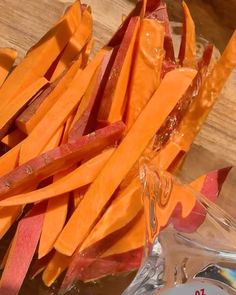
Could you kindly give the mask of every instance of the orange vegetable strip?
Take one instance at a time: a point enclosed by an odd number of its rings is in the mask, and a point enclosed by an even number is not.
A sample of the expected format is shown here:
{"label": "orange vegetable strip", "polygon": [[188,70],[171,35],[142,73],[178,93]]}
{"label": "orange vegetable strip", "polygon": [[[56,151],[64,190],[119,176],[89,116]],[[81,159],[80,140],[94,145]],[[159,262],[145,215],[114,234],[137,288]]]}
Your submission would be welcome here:
{"label": "orange vegetable strip", "polygon": [[[161,76],[162,61],[164,56],[164,52],[163,48],[165,31],[164,25],[156,20],[150,19],[143,19],[141,22],[140,32],[138,37],[134,59],[134,63],[131,76],[131,79],[128,92],[128,97],[127,114],[126,119],[127,129],[129,129],[132,125],[151,97],[159,85]],[[143,78],[145,75],[145,79]]]}
{"label": "orange vegetable strip", "polygon": [[1,177],[6,174],[13,170],[18,164],[20,148],[20,144],[17,145],[9,151],[0,157],[0,177]]}
{"label": "orange vegetable strip", "polygon": [[92,95],[95,87],[97,83],[98,77],[100,70],[101,69],[97,69],[85,93],[85,94],[82,99],[79,105],[75,115],[71,126],[73,127],[70,129],[74,129],[74,126],[76,123],[81,117],[84,112],[88,106]]}
{"label": "orange vegetable strip", "polygon": [[179,60],[180,64],[187,67],[191,67],[196,68],[197,64],[196,57],[196,42],[195,25],[187,5],[184,1],[182,3],[184,16],[183,27],[182,39],[181,42],[179,56]]}
{"label": "orange vegetable strip", "polygon": [[50,30],[32,49],[21,62],[8,77],[3,85],[0,90],[0,107],[1,109],[5,106],[21,91],[27,87],[40,77],[43,77],[53,62],[67,44],[70,38],[74,33],[78,27],[80,20],[80,4],[77,0],[67,11],[64,16],[57,25]]}
{"label": "orange vegetable strip", "polygon": [[101,67],[97,69],[94,75],[78,108],[70,131],[68,140],[73,140],[73,138],[90,132],[96,128],[96,117],[97,111],[99,104],[99,100],[102,87],[103,80],[112,54],[112,50],[108,50],[102,62]]}
{"label": "orange vegetable strip", "polygon": [[77,58],[82,51],[83,47],[84,47],[91,37],[92,33],[92,25],[93,27],[91,12],[87,9],[86,8],[83,12],[82,17],[81,23],[80,23],[78,28],[74,35],[72,36],[61,57],[51,78],[51,81],[55,80],[66,68],[75,58]]}
{"label": "orange vegetable strip", "polygon": [[16,59],[17,55],[17,51],[13,49],[9,48],[0,48],[0,87],[1,87],[8,75]]}
{"label": "orange vegetable strip", "polygon": [[13,123],[18,114],[22,109],[39,90],[49,82],[44,78],[39,78],[20,93],[13,99],[9,102],[7,106],[3,107],[2,107],[1,111],[0,124],[0,138],[3,138]]}
{"label": "orange vegetable strip", "polygon": [[[72,255],[78,246],[80,246],[94,226],[102,211],[121,182],[141,155],[156,132],[162,125],[169,114],[184,94],[191,83],[196,73],[195,71],[186,69],[178,69],[168,73],[162,81],[159,87],[149,102],[116,150],[97,177],[88,190],[83,199],[64,228],[55,245],[56,250],[65,255]],[[90,212],[88,220],[86,212]],[[115,176],[114,173],[114,167],[116,167]],[[95,197],[96,202],[93,201]],[[105,183],[107,185],[101,185]]]}
{"label": "orange vegetable strip", "polygon": [[30,134],[35,127],[44,117],[47,113],[49,111],[59,98],[66,90],[70,84],[72,80],[78,72],[80,67],[80,61],[75,61],[72,65],[62,78],[60,81],[53,90],[46,98],[42,103],[40,106],[30,119],[25,121],[20,118],[18,119],[16,123],[17,127],[27,134]]}
{"label": "orange vegetable strip", "polygon": [[98,121],[104,123],[117,121],[122,119],[125,110],[126,100],[126,92],[131,69],[131,65],[134,47],[135,42],[139,27],[140,21],[139,17],[131,18],[130,22],[121,44],[116,55],[115,60],[108,78],[101,102],[98,115]]}
{"label": "orange vegetable strip", "polygon": [[[79,103],[87,88],[94,73],[101,63],[106,51],[105,50],[101,50],[85,69],[81,72],[77,74],[71,83],[69,88],[62,95],[56,102],[48,112],[34,129],[24,142],[21,147],[20,156],[19,160],[20,164],[24,163],[39,155],[56,130],[65,122],[70,114],[74,111],[76,107]],[[40,141],[36,140],[40,137]]]}
{"label": "orange vegetable strip", "polygon": [[124,235],[117,241],[107,250],[100,256],[102,257],[106,257],[118,254],[125,253],[144,246],[145,240],[145,223],[144,214],[141,214],[141,215],[134,225],[128,231],[125,235]]}
{"label": "orange vegetable strip", "polygon": [[39,94],[35,96],[33,100],[23,112],[19,115],[15,121],[15,124],[18,128],[19,129],[26,134],[27,134],[27,130],[25,126],[28,123],[38,110],[45,101],[54,90],[57,85],[63,77],[65,74],[64,72],[58,79],[46,87],[46,88],[39,92]]}
{"label": "orange vegetable strip", "polygon": [[22,211],[22,206],[14,206],[12,207],[7,207],[9,208],[3,207],[1,207],[0,210],[0,239],[4,236],[10,227]]}
{"label": "orange vegetable strip", "polygon": [[[64,143],[68,142],[68,138],[71,127],[73,123],[74,119],[76,115],[76,114],[74,111],[69,117],[66,122],[65,125],[64,131],[63,134],[63,138],[62,143]],[[80,136],[82,136],[81,134]]]}
{"label": "orange vegetable strip", "polygon": [[67,211],[69,196],[69,194],[64,194],[59,196],[57,197],[59,198],[49,200],[48,203],[44,219],[42,231],[40,239],[39,247],[38,252],[38,259],[39,259],[48,254],[53,248],[54,242],[55,242],[65,223],[67,215]]}
{"label": "orange vegetable strip", "polygon": [[13,130],[11,133],[10,133],[5,136],[1,141],[2,143],[6,145],[10,148],[12,148],[14,147],[19,143],[26,137],[24,133],[18,129]]}
{"label": "orange vegetable strip", "polygon": [[[125,57],[121,71],[120,71],[117,83],[115,92],[114,92],[111,106],[108,118],[108,122],[114,122],[122,119],[125,111],[126,101],[126,94],[130,73],[131,68],[134,49],[134,47],[140,24],[140,20],[138,19],[135,25],[132,37],[130,40],[129,46]],[[116,59],[120,58],[121,52],[122,51],[119,51]],[[122,43],[124,42],[128,42],[124,36],[124,39]],[[116,66],[116,62],[115,65],[113,66]],[[126,33],[129,34],[129,32]]]}
{"label": "orange vegetable strip", "polygon": [[152,161],[161,169],[168,170],[172,163],[176,158],[182,151],[184,152],[180,146],[172,141],[173,140],[170,140],[163,149],[161,149],[159,153],[157,155]]}
{"label": "orange vegetable strip", "polygon": [[141,187],[137,190],[135,185],[133,185],[131,190],[129,187],[120,193],[111,204],[106,211],[102,217],[92,230],[80,248],[80,252],[106,237],[110,234],[122,228],[126,225],[141,211],[143,207],[141,199]]}
{"label": "orange vegetable strip", "polygon": [[82,65],[83,69],[87,64],[89,59],[89,57],[93,48],[94,42],[94,40],[91,36],[91,39],[90,39],[85,47],[82,52]]}
{"label": "orange vegetable strip", "polygon": [[232,71],[236,66],[236,30],[232,36],[223,53],[221,57],[215,65],[211,73],[209,73],[198,95],[194,100],[191,106],[191,112],[187,113],[182,122],[179,129],[179,134],[175,135],[173,140],[178,144],[186,151],[188,151],[195,137],[198,133],[201,127],[204,122],[222,90],[225,83],[229,77]]}
{"label": "orange vegetable strip", "polygon": [[14,295],[18,294],[27,272],[37,246],[41,231],[45,207],[44,204],[37,204],[31,211],[28,215],[19,222],[15,236],[8,257],[5,268],[2,275],[0,283],[0,294],[5,295]]}
{"label": "orange vegetable strip", "polygon": [[71,258],[67,256],[61,254],[57,252],[56,252],[53,257],[50,261],[43,273],[42,278],[43,281],[46,286],[50,287],[53,283],[59,276],[68,266],[70,262]]}
{"label": "orange vegetable strip", "polygon": [[33,264],[29,275],[30,279],[34,279],[41,273],[42,273],[50,261],[53,256],[55,252],[53,249],[49,254],[40,259],[36,260]]}
{"label": "orange vegetable strip", "polygon": [[80,166],[72,172],[53,183],[47,186],[37,190],[31,192],[18,195],[0,201],[0,206],[10,206],[23,204],[32,203],[52,198],[59,196],[63,194],[84,186],[91,183],[114,152],[114,148],[109,148],[111,149],[106,150],[97,156],[91,159]]}
{"label": "orange vegetable strip", "polygon": [[74,207],[76,208],[82,199],[85,193],[85,192],[82,188],[78,188],[80,189],[77,189],[73,191],[73,195]]}
{"label": "orange vegetable strip", "polygon": [[0,179],[0,199],[5,198],[22,192],[29,187],[29,184],[35,183],[37,184],[44,179],[70,167],[74,164],[76,164],[80,161],[91,158],[93,156],[109,146],[114,145],[121,137],[126,126],[121,122],[118,122],[82,137],[74,142],[64,144],[54,149],[39,156],[23,165],[19,166],[9,173],[1,178]]}
{"label": "orange vegetable strip", "polygon": [[65,130],[64,126],[60,126],[60,127],[55,133],[47,144],[44,148],[44,153],[51,151],[53,149],[54,149],[60,145],[61,140],[63,136],[64,128]]}
{"label": "orange vegetable strip", "polygon": [[[45,214],[43,226],[41,235],[40,240],[38,252],[38,257],[39,259],[44,256],[48,254],[53,248],[54,243],[62,229],[66,220],[67,214],[68,205],[69,197],[69,193],[68,193],[57,196],[59,197],[54,199],[48,200],[47,208]],[[57,174],[53,178],[53,183],[65,176],[74,170],[74,166],[68,169]],[[66,137],[64,132],[63,139]],[[55,224],[55,219],[57,221]]]}

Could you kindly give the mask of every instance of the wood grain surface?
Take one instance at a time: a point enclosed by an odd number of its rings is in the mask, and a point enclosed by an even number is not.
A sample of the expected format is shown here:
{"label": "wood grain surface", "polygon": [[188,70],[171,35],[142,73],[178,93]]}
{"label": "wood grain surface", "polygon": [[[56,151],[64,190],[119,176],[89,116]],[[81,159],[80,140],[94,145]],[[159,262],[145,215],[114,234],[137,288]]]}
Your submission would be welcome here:
{"label": "wood grain surface", "polygon": [[[32,0],[0,0],[0,47],[14,47],[19,53],[18,61],[23,57],[27,49],[31,47],[50,27],[64,11],[70,1],[60,0],[42,0],[38,1]],[[199,151],[190,155],[191,159],[207,169],[208,164],[204,159],[205,155],[203,151],[214,154],[214,159],[222,159],[226,162],[236,164],[236,72],[231,78],[195,142],[194,150]],[[215,1],[207,0],[187,0],[195,20],[198,34],[211,41],[222,51],[233,30],[236,26],[236,20],[230,8],[235,11],[236,7],[236,1],[230,0],[225,4],[218,2],[218,7]],[[134,5],[134,1],[130,0],[84,0],[84,2],[90,4],[93,10],[94,20],[95,50],[107,42],[112,34],[120,24],[123,15],[127,15]],[[171,20],[181,21],[180,1],[175,1],[167,0]]]}

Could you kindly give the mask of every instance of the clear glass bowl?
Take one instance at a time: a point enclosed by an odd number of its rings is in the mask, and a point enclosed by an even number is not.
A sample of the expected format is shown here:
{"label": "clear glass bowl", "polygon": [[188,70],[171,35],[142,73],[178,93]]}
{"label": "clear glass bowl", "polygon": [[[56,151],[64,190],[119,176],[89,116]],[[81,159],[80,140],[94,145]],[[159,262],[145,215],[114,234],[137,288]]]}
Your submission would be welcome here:
{"label": "clear glass bowl", "polygon": [[[207,0],[203,1],[195,0],[186,1],[189,6],[194,19],[198,35],[201,40],[200,44],[205,40],[209,40],[222,52],[233,30],[236,26],[236,20],[235,16],[236,2],[233,0],[222,1],[216,0]],[[113,276],[105,277],[97,281],[88,283],[78,282],[75,288],[73,288],[66,294],[99,295],[120,295],[129,285],[135,277],[136,272],[132,272]],[[193,145],[193,148],[186,160],[181,172],[181,179],[190,180],[207,171],[227,165],[226,161],[221,159],[216,155],[214,155],[203,149]],[[49,295],[58,294],[59,281],[50,289],[43,285],[40,275],[33,280],[28,278],[25,282],[21,290],[20,295],[30,295],[34,294],[45,295]],[[176,22],[181,22],[182,18],[181,5],[181,0],[166,0],[171,21],[175,21],[174,34],[179,40],[180,29]],[[228,195],[233,196],[233,185],[231,180],[227,193]],[[6,244],[8,244],[10,236],[5,237]],[[97,0],[89,0],[92,6]],[[173,239],[173,233],[171,227],[169,232]],[[125,1],[137,2],[134,0],[120,0],[120,2]],[[114,11],[118,4],[114,0]],[[233,211],[230,205],[228,209]],[[185,243],[183,247],[188,248]],[[156,256],[153,261],[156,263]],[[196,293],[195,295],[201,295]]]}
{"label": "clear glass bowl", "polygon": [[236,169],[223,169],[219,174],[215,174],[207,184],[206,194],[212,198],[210,191],[215,187],[213,178],[219,183],[220,194],[213,202],[200,193],[194,190],[192,186],[183,184],[167,172],[158,171],[154,166],[147,162],[142,164],[140,174],[144,189],[143,198],[146,221],[147,239],[144,254],[144,261],[133,282],[123,295],[150,295],[159,294],[168,295],[177,294],[186,295],[190,294],[197,295],[217,295],[236,294],[236,213],[231,208],[235,208],[236,200],[233,194],[228,194],[228,188],[231,184],[232,179],[236,177]]}

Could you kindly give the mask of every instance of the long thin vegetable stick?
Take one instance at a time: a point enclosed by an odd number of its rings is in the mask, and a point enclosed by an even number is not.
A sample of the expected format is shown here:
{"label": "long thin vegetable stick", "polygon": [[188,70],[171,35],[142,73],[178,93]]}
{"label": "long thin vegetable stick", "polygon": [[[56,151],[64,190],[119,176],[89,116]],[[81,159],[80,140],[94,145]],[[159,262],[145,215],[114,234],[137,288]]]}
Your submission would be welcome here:
{"label": "long thin vegetable stick", "polygon": [[[38,125],[34,129],[28,138],[24,142],[21,147],[19,163],[22,164],[30,160],[41,153],[44,147],[50,139],[50,138],[59,127],[65,122],[68,117],[74,110],[80,101],[85,92],[94,73],[101,63],[107,50],[101,50],[93,60],[82,72],[78,73],[71,83],[71,85],[42,119]],[[36,140],[40,137],[40,141]]]}
{"label": "long thin vegetable stick", "polygon": [[[155,20],[147,19],[142,20],[138,39],[137,46],[134,58],[134,63],[128,93],[128,100],[126,120],[128,130],[132,125],[155,91],[160,84],[162,63],[164,55],[163,45],[164,43],[164,34],[165,30],[163,24]],[[142,78],[145,76],[145,79]]]}
{"label": "long thin vegetable stick", "polygon": [[56,86],[53,90],[46,98],[42,103],[35,113],[28,119],[24,120],[26,119],[20,117],[16,120],[16,124],[18,128],[27,134],[30,134],[32,131],[37,125],[44,117],[49,110],[50,110],[57,100],[59,96],[63,94],[66,90],[75,76],[78,72],[80,67],[80,61],[75,61]]}
{"label": "long thin vegetable stick", "polygon": [[40,78],[26,88],[18,95],[13,99],[7,105],[1,109],[2,113],[0,117],[0,138],[3,138],[6,134],[14,122],[15,119],[19,113],[30,100],[41,88],[45,86],[48,82],[45,78]]}
{"label": "long thin vegetable stick", "polygon": [[96,116],[99,103],[100,94],[102,87],[103,80],[112,54],[112,50],[108,50],[107,54],[106,54],[100,67],[96,71],[82,100],[78,108],[72,124],[72,127],[70,131],[68,141],[73,140],[73,137],[80,135],[86,134],[92,132],[96,126]]}
{"label": "long thin vegetable stick", "polygon": [[0,177],[1,177],[6,174],[13,170],[18,165],[19,155],[21,143],[20,143],[17,145],[9,151],[0,157]]}
{"label": "long thin vegetable stick", "polygon": [[41,231],[42,224],[43,220],[43,215],[45,208],[44,204],[37,204],[31,211],[28,216],[27,216],[19,222],[13,243],[10,249],[10,253],[9,253],[5,268],[2,275],[0,283],[0,293],[4,295],[17,295],[20,289],[32,259],[37,246]]}
{"label": "long thin vegetable stick", "polygon": [[100,256],[102,257],[106,257],[123,253],[137,249],[144,246],[145,238],[145,225],[144,214],[141,214],[141,215],[138,220],[130,230],[106,251]]}
{"label": "long thin vegetable stick", "polygon": [[94,40],[91,36],[91,38],[88,42],[85,48],[83,49],[82,54],[82,65],[83,69],[87,64],[89,59],[89,57],[93,48],[94,42]]}
{"label": "long thin vegetable stick", "polygon": [[116,55],[115,60],[113,65],[104,91],[99,110],[98,117],[98,121],[104,123],[113,122],[117,120],[122,120],[123,115],[125,110],[126,98],[126,91],[130,74],[131,65],[134,47],[135,42],[139,27],[140,19],[137,17],[131,19],[128,27],[121,44]]}
{"label": "long thin vegetable stick", "polygon": [[[90,187],[83,199],[64,228],[54,247],[61,253],[67,255],[72,255],[78,246],[80,246],[94,226],[107,203],[116,189],[143,152],[154,135],[164,122],[166,118],[187,90],[196,74],[196,71],[180,69],[169,72],[165,77],[159,87],[126,136],[120,144],[116,151],[109,160]],[[93,204],[94,196],[97,200],[95,207]],[[88,220],[86,213],[89,209],[90,214]],[[116,167],[116,171],[114,176],[114,167]],[[96,198],[98,194],[100,197]],[[175,91],[169,91],[171,89]],[[103,185],[105,182],[107,185]],[[71,234],[72,232],[77,234]]]}
{"label": "long thin vegetable stick", "polygon": [[181,133],[176,135],[176,141],[177,143],[181,142],[181,146],[187,151],[188,151],[190,147],[193,140],[200,130],[203,123],[206,119],[209,113],[216,101],[219,95],[222,90],[225,83],[230,75],[232,71],[236,66],[236,30],[232,36],[223,53],[221,57],[212,70],[208,75],[202,87],[200,92],[193,102],[189,111],[183,120],[180,127]]}
{"label": "long thin vegetable stick", "polygon": [[13,49],[9,48],[0,48],[0,87],[1,87],[8,75],[16,59],[17,55],[17,51]]}
{"label": "long thin vegetable stick", "polygon": [[[111,204],[102,217],[90,233],[89,235],[80,248],[80,252],[84,250],[110,234],[120,229],[130,222],[138,213],[143,208],[141,198],[141,189],[136,191],[136,186],[133,186],[133,190],[129,188],[120,193],[116,198]],[[112,218],[112,216],[116,216],[116,218]]]}
{"label": "long thin vegetable stick", "polygon": [[65,194],[58,196],[58,198],[50,200],[48,202],[47,208],[45,214],[42,231],[40,239],[39,247],[38,252],[38,259],[39,259],[43,257],[49,253],[53,248],[53,246],[65,223],[67,214],[67,209],[69,197],[69,194]]}
{"label": "long thin vegetable stick", "polygon": [[184,18],[183,29],[182,38],[179,55],[179,60],[180,64],[187,67],[191,67],[196,68],[197,64],[196,57],[196,42],[195,25],[187,5],[183,0],[182,4],[183,6]]}
{"label": "long thin vegetable stick", "polygon": [[[50,81],[54,81],[66,68],[72,61],[78,57],[81,52],[82,55],[82,50],[83,48],[91,37],[92,31],[92,19],[91,12],[87,9],[84,10],[86,11],[83,11],[81,23],[79,25],[77,30],[73,36],[72,36],[61,57],[53,74]],[[82,58],[81,61],[82,63]]]}
{"label": "long thin vegetable stick", "polygon": [[27,87],[38,78],[43,77],[53,62],[63,49],[67,43],[70,38],[76,30],[80,21],[80,4],[77,0],[67,11],[66,13],[59,23],[43,38],[36,44],[23,60],[8,77],[3,85],[0,90],[0,108],[2,108],[8,104],[12,98],[16,96],[19,92]]}
{"label": "long thin vegetable stick", "polygon": [[67,256],[61,254],[57,252],[56,252],[44,271],[43,274],[42,279],[45,285],[49,287],[49,285],[50,287],[53,283],[58,277],[68,266],[70,262],[71,258]]}

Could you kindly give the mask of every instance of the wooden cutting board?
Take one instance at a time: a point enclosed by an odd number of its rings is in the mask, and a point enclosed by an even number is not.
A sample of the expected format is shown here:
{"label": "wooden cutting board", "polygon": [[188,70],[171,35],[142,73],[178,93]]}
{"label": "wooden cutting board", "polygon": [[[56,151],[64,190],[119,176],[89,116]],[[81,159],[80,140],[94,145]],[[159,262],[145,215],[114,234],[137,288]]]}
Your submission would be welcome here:
{"label": "wooden cutting board", "polygon": [[[190,154],[189,155],[184,169],[189,179],[201,173],[212,168],[216,168],[228,164],[226,163],[236,164],[236,72],[231,78],[213,111],[211,113],[201,132],[197,138]],[[32,0],[0,0],[0,47],[12,47],[18,50],[19,54],[18,62],[23,57],[25,53],[50,27],[64,11],[68,3],[63,0],[42,0],[38,1]],[[226,21],[218,22],[221,17],[219,13],[223,13],[222,6],[219,11],[212,6],[213,1],[203,1],[189,0],[188,3],[192,11],[196,23],[197,31],[206,38],[216,43],[217,47],[221,49],[224,47],[232,31],[233,27],[236,28],[235,18],[228,17]],[[92,7],[94,18],[95,50],[107,42],[112,34],[121,23],[122,16],[127,15],[132,8],[135,1],[129,0],[84,0],[84,2],[90,4]],[[179,11],[179,2],[176,0],[176,8],[172,1],[168,0],[169,4],[171,17],[177,20],[181,19]]]}

